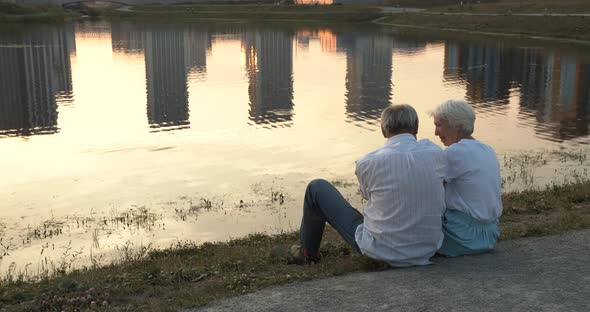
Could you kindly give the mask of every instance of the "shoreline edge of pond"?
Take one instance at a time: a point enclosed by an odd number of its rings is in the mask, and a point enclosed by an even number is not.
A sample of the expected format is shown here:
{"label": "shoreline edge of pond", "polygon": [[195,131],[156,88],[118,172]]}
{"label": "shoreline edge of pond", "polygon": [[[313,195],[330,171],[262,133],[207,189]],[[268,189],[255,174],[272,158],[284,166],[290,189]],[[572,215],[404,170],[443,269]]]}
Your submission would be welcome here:
{"label": "shoreline edge of pond", "polygon": [[[189,241],[179,242],[167,249],[152,249],[148,246],[122,251],[121,260],[116,263],[106,264],[95,263],[90,267],[81,268],[61,267],[54,271],[32,272],[13,270],[0,279],[0,310],[7,309],[11,311],[68,311],[72,310],[119,311],[173,311],[183,308],[202,306],[213,301],[252,292],[275,285],[341,275],[346,273],[380,271],[388,269],[386,264],[355,254],[333,229],[328,228],[321,248],[324,258],[319,264],[307,266],[289,265],[286,256],[289,246],[297,241],[298,235],[295,231],[273,235],[255,234],[225,242],[207,243],[199,245]],[[542,190],[531,190],[503,194],[504,212],[500,220],[501,240],[557,234],[573,230],[590,228],[590,181],[586,180],[564,185],[554,185]]]}

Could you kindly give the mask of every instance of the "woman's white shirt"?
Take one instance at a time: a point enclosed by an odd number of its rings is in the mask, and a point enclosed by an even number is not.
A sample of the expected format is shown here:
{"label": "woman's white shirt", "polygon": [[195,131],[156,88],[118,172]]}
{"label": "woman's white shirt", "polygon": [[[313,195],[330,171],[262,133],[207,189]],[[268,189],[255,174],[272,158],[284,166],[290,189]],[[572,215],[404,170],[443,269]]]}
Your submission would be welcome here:
{"label": "woman's white shirt", "polygon": [[491,147],[473,139],[463,139],[443,150],[447,161],[447,168],[445,176],[446,185],[445,190],[445,201],[448,209],[454,209],[463,212],[480,221],[495,221],[502,215],[501,187],[501,179],[499,165],[496,154]]}

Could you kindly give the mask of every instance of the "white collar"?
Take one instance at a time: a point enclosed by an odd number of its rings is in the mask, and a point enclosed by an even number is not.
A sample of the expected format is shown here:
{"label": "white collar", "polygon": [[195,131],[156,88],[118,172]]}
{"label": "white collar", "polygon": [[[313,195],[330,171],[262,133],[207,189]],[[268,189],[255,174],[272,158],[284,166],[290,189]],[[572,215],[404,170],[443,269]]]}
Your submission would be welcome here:
{"label": "white collar", "polygon": [[407,133],[403,133],[394,136],[390,138],[386,141],[385,145],[392,145],[403,142],[407,142],[411,141],[416,142],[417,140],[415,136],[411,134]]}

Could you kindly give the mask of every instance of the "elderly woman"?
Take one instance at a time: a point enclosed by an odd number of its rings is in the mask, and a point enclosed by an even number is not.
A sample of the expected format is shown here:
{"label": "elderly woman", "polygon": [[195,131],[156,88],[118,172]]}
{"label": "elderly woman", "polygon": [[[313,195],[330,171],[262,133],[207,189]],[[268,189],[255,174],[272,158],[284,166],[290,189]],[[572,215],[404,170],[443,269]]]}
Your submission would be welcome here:
{"label": "elderly woman", "polygon": [[498,219],[502,212],[501,189],[501,180],[498,160],[492,148],[472,137],[475,119],[475,112],[464,100],[450,100],[443,103],[431,112],[434,119],[435,133],[447,147],[444,152],[447,160],[447,168],[445,176],[445,200],[447,208],[443,218],[443,225],[444,241],[438,253],[447,256],[455,256],[473,254],[489,251],[495,247],[499,234]]}

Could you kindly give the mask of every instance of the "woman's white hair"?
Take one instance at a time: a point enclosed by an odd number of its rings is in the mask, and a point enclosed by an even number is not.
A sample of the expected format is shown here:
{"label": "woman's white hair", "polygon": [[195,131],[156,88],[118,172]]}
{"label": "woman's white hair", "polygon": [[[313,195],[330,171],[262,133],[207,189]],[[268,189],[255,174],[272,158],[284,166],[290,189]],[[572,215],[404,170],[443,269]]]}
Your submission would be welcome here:
{"label": "woman's white hair", "polygon": [[465,135],[470,135],[473,133],[476,116],[475,112],[469,104],[463,100],[447,100],[430,112],[431,116],[447,120],[451,126],[459,128],[463,133]]}
{"label": "woman's white hair", "polygon": [[416,112],[413,107],[407,104],[399,104],[397,105],[391,105],[384,109],[381,115],[381,126],[384,134],[388,135],[392,135],[406,132],[416,134],[418,129],[418,117]]}

